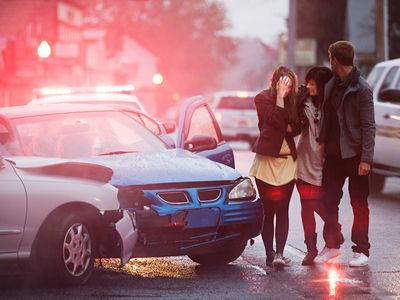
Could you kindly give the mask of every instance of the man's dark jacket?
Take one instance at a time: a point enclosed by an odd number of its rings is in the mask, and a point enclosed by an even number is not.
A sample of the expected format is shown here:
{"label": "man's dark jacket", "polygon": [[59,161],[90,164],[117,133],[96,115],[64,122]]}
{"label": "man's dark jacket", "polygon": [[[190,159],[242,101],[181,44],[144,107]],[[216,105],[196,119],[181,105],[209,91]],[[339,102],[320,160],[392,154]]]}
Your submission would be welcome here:
{"label": "man's dark jacket", "polygon": [[[276,100],[271,95],[270,90],[264,90],[255,96],[255,102],[258,118],[258,125],[260,133],[252,149],[256,153],[263,155],[275,157],[280,157],[279,153],[284,139],[286,139],[287,142],[294,160],[297,158],[297,154],[293,136],[297,135],[300,131],[298,127],[291,125],[294,133],[287,133],[287,128],[289,124],[289,114],[286,109],[276,105]],[[286,105],[287,99],[284,99]]]}
{"label": "man's dark jacket", "polygon": [[[340,129],[340,147],[341,157],[344,159],[360,155],[362,162],[372,163],[375,143],[375,127],[373,97],[371,89],[363,77],[361,77],[359,72],[355,67],[353,77],[346,89],[338,107],[337,113]],[[336,112],[324,109],[324,114],[322,120],[322,126],[319,138],[320,144],[326,144],[329,137],[329,115]],[[325,86],[325,104],[329,101],[337,80],[334,76]]]}

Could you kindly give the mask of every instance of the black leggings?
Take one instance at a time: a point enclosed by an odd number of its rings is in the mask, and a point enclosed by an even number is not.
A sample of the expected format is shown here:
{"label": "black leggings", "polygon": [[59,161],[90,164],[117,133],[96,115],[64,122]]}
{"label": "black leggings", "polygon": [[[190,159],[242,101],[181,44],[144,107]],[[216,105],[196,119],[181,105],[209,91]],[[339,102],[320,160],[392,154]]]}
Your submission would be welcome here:
{"label": "black leggings", "polygon": [[[271,185],[256,178],[256,183],[260,197],[263,202],[264,212],[264,224],[262,232],[262,237],[267,255],[273,251],[274,232],[275,230],[276,252],[283,253],[288,234],[289,224],[289,215],[288,213],[290,200],[294,187],[295,182],[294,180],[285,185],[279,186]],[[274,218],[276,214],[276,226],[274,230]]]}
{"label": "black leggings", "polygon": [[298,178],[296,185],[300,196],[301,204],[301,213],[303,228],[304,230],[305,240],[310,239],[314,237],[316,232],[316,222],[314,213],[318,214],[324,222],[326,218],[325,209],[322,196],[323,195],[322,187],[310,184]]}

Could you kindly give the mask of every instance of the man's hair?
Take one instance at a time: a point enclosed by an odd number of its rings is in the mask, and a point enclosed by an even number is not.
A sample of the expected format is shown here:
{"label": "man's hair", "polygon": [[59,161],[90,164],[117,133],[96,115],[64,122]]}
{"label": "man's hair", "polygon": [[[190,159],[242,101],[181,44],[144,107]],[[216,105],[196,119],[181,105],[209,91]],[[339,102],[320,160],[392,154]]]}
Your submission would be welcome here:
{"label": "man's hair", "polygon": [[348,66],[353,66],[354,55],[355,49],[352,43],[348,41],[337,41],[329,46],[329,47],[328,51],[333,59],[333,56],[341,65]]}

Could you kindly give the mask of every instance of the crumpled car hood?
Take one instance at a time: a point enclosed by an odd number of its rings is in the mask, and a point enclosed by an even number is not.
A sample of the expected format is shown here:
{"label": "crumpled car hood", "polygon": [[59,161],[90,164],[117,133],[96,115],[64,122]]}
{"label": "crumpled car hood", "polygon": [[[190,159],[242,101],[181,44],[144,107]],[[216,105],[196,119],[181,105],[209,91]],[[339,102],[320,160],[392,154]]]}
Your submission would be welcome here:
{"label": "crumpled car hood", "polygon": [[188,151],[180,149],[171,149],[162,152],[130,153],[117,155],[101,156],[88,158],[89,161],[106,166],[112,169],[114,172],[110,183],[117,186],[132,185],[140,185],[185,182],[194,182],[225,181],[236,180],[242,175],[234,169],[194,154]]}
{"label": "crumpled car hood", "polygon": [[58,158],[28,157],[21,157],[7,157],[8,160],[14,163],[16,168],[32,173],[60,176],[88,179],[97,181],[107,183],[111,180],[113,172],[111,168],[94,163],[77,160],[70,160]]}

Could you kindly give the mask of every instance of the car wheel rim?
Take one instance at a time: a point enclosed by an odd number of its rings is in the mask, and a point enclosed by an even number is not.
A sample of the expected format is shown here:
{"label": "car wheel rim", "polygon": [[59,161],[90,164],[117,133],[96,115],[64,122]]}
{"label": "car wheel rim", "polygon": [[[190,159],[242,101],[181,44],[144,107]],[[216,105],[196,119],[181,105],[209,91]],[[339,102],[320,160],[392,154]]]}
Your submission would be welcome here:
{"label": "car wheel rim", "polygon": [[91,259],[92,254],[91,247],[91,240],[89,232],[86,227],[82,224],[75,224],[70,227],[66,233],[63,245],[63,255],[64,263],[68,272],[73,276],[79,276],[85,273],[85,272],[89,267]]}

